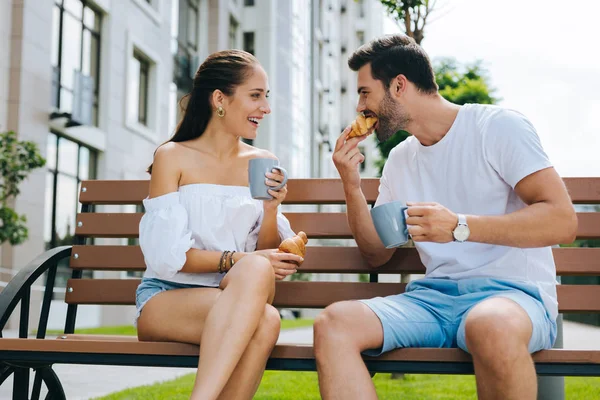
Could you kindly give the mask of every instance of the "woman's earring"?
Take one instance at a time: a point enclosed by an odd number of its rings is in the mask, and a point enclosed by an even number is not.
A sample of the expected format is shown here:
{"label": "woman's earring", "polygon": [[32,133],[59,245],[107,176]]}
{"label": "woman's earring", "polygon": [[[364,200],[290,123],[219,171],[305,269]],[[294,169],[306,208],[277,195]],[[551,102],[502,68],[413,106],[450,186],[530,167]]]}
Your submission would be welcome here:
{"label": "woman's earring", "polygon": [[222,106],[218,106],[216,112],[217,115],[222,118],[223,116],[224,118],[225,112],[225,111]]}

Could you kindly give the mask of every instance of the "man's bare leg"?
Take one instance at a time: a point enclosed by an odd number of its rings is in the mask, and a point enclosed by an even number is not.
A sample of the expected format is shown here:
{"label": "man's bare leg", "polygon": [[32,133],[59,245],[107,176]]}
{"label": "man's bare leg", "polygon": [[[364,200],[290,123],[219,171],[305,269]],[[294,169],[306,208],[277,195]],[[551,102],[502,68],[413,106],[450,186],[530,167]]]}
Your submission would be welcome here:
{"label": "man's bare leg", "polygon": [[478,397],[481,400],[535,400],[537,396],[537,379],[533,361],[528,349],[533,327],[530,319],[524,309],[515,302],[507,298],[497,297],[480,302],[468,314],[465,325],[465,331],[467,347],[473,358],[476,376]]}
{"label": "man's bare leg", "polygon": [[330,305],[315,319],[314,330],[314,344],[319,380],[320,392],[323,400],[341,399],[345,400],[358,399],[363,400],[378,399],[372,379],[361,357],[361,351],[381,347],[383,342],[383,330],[380,320],[369,307],[359,301],[345,301]]}

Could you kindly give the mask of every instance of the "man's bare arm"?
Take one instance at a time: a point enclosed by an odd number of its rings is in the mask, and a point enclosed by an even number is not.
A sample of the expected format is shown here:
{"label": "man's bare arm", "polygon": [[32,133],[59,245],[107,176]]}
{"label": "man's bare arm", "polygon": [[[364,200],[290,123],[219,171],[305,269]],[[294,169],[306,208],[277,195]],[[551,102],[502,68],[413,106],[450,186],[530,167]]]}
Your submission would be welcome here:
{"label": "man's bare arm", "polygon": [[[495,216],[467,215],[467,222],[471,232],[467,241],[523,248],[542,247],[571,242],[575,239],[578,224],[576,215],[570,198],[562,180],[553,168],[546,168],[524,178],[515,186],[515,192],[527,206],[517,211],[508,214]],[[409,203],[407,222],[413,241],[445,243],[453,240],[452,232],[457,224],[457,214],[438,203]]]}
{"label": "man's bare arm", "polygon": [[363,256],[371,266],[376,267],[388,262],[395,250],[385,249],[377,234],[370,213],[368,205],[360,187],[361,180],[358,170],[358,165],[365,160],[358,148],[358,144],[368,136],[363,136],[346,139],[352,127],[347,127],[337,140],[333,156],[333,160],[343,182],[347,207],[347,215],[349,226]]}
{"label": "man's bare arm", "polygon": [[469,241],[525,248],[542,247],[558,244],[570,243],[575,239],[578,223],[575,211],[563,181],[553,168],[548,168],[527,176],[516,185],[515,192],[528,206],[515,212],[502,216],[466,216],[471,232]]}
{"label": "man's bare arm", "polygon": [[396,249],[386,249],[378,236],[370,214],[370,210],[366,201],[365,197],[360,188],[345,188],[345,194],[347,206],[347,216],[349,225],[360,251],[363,256],[372,267],[377,267],[382,265],[389,261]]}

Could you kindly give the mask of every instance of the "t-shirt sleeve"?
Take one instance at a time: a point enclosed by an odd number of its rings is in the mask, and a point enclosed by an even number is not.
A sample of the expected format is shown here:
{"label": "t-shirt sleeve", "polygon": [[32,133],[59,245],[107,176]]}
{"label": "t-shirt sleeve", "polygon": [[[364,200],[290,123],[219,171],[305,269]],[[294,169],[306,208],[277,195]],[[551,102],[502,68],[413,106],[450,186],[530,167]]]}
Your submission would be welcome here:
{"label": "t-shirt sleeve", "polygon": [[550,161],[541,144],[538,134],[529,120],[519,112],[505,110],[490,121],[483,135],[483,146],[486,159],[496,172],[501,176],[503,180],[513,188],[524,178],[533,173],[552,166]]}

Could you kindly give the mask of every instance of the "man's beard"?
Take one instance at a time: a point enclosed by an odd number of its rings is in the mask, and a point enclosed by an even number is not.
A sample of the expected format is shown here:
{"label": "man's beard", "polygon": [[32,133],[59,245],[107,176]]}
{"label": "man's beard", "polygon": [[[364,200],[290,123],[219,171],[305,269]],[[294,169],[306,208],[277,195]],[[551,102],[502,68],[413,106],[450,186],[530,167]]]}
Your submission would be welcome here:
{"label": "man's beard", "polygon": [[377,139],[381,142],[386,141],[398,131],[405,130],[411,120],[409,115],[405,113],[401,105],[398,104],[390,95],[387,90],[384,97],[379,106],[378,121],[376,132]]}

